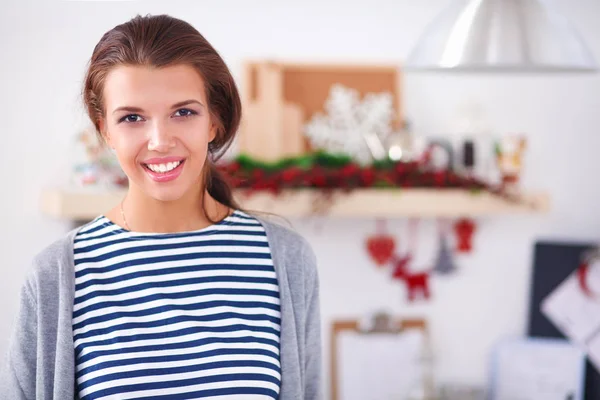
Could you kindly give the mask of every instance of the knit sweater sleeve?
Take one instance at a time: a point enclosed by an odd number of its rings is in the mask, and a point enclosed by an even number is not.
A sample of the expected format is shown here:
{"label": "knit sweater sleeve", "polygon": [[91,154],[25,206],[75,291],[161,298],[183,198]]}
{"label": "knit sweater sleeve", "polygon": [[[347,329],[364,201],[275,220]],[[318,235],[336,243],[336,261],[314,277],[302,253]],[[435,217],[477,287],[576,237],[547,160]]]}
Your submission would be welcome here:
{"label": "knit sweater sleeve", "polygon": [[37,358],[37,331],[38,331],[36,291],[31,288],[34,283],[30,274],[21,287],[19,305],[16,319],[12,330],[11,337],[0,377],[0,398],[15,400],[32,400],[36,398]]}
{"label": "knit sweater sleeve", "polygon": [[311,247],[306,245],[303,250],[303,256],[305,267],[305,279],[306,297],[305,302],[306,306],[305,325],[305,347],[306,351],[305,366],[305,399],[310,400],[317,400],[323,398],[321,391],[322,385],[321,379],[322,375],[322,359],[320,309],[319,282],[317,268],[316,257]]}

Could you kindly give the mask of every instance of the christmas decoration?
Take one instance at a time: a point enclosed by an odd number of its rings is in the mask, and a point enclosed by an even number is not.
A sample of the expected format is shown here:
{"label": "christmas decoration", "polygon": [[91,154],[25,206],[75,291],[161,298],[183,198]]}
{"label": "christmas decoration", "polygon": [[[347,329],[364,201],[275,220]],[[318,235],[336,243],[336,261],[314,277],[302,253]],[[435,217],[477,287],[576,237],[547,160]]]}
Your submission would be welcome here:
{"label": "christmas decoration", "polygon": [[409,271],[408,266],[412,259],[412,254],[408,254],[401,257],[395,257],[392,259],[393,263],[393,269],[392,278],[404,281],[406,285],[408,300],[412,302],[420,295],[425,299],[430,299],[429,282],[429,272],[427,271],[414,273]]}
{"label": "christmas decoration", "polygon": [[463,176],[451,170],[433,170],[428,163],[421,160],[408,162],[386,159],[367,166],[362,166],[353,161],[349,155],[333,154],[321,151],[301,156],[283,159],[276,162],[262,162],[243,155],[219,164],[218,168],[228,177],[231,185],[235,189],[245,189],[239,194],[247,196],[259,191],[267,191],[278,195],[283,189],[313,188],[318,190],[319,196],[315,196],[315,213],[324,214],[334,202],[334,197],[343,195],[356,188],[376,188],[380,189],[391,188],[452,188],[468,190],[474,192],[486,191],[513,203],[522,203],[527,202],[519,194],[506,191],[502,187],[489,184],[473,176]]}
{"label": "christmas decoration", "polygon": [[404,125],[401,130],[392,132],[388,137],[385,142],[388,154],[388,158],[393,161],[402,161],[406,162],[417,161],[423,154],[427,145],[425,140],[423,137],[417,136],[412,131],[410,121],[404,121]]}
{"label": "christmas decoration", "polygon": [[298,157],[283,159],[277,162],[268,163],[255,160],[243,154],[218,167],[229,176],[233,187],[256,191],[265,190],[277,193],[284,189],[299,188],[344,189],[373,187],[382,188],[402,188],[419,187],[442,188],[458,188],[476,191],[483,190],[501,194],[498,189],[474,178],[461,176],[449,170],[432,171],[418,162],[394,162],[390,160],[379,161],[370,166],[362,166],[355,163],[350,156],[323,152],[317,152]]}
{"label": "christmas decoration", "polygon": [[430,142],[423,153],[421,158],[421,162],[426,168],[438,171],[453,170],[455,162],[454,159],[454,150],[448,141],[444,140],[436,140]]}
{"label": "christmas decoration", "polygon": [[[379,267],[389,266],[392,279],[402,281],[406,286],[408,300],[412,302],[419,296],[426,300],[430,298],[429,280],[432,273],[447,275],[453,272],[457,269],[451,249],[449,245],[450,222],[445,220],[438,220],[438,227],[439,245],[433,268],[429,268],[425,270],[412,271],[410,267],[416,252],[417,231],[419,220],[411,217],[408,222],[407,247],[403,254],[396,251],[397,246],[395,238],[387,232],[385,220],[377,220],[377,233],[366,240],[366,249],[369,255]],[[456,226],[469,226],[473,229],[471,221],[464,219],[453,225]],[[470,247],[470,241],[469,246],[462,244],[463,248]]]}
{"label": "christmas decoration", "polygon": [[109,149],[109,148],[99,141],[96,135],[95,128],[88,127],[80,132],[77,136],[73,156],[74,162],[72,179],[77,185],[88,186],[96,185],[101,186],[113,186],[120,187],[127,186],[128,182],[127,178],[120,167],[115,155]]}
{"label": "christmas decoration", "polygon": [[393,99],[391,93],[368,93],[361,101],[359,91],[337,84],[331,87],[329,96],[325,104],[326,115],[317,112],[305,126],[305,134],[310,140],[312,147],[334,153],[342,153],[351,156],[353,160],[363,165],[368,164],[374,160],[382,159],[386,156],[386,152],[382,145],[391,131],[391,122],[394,116]]}
{"label": "christmas decoration", "polygon": [[498,167],[501,177],[502,188],[506,191],[515,192],[518,186],[520,178],[520,174],[522,169],[523,159],[527,141],[524,135],[511,135],[504,138],[496,144],[496,154]]}
{"label": "christmas decoration", "polygon": [[439,230],[439,247],[437,257],[434,266],[433,270],[440,274],[449,274],[455,271],[456,269],[453,258],[452,253],[450,250],[447,240],[447,231],[445,222],[438,222]]}
{"label": "christmas decoration", "polygon": [[580,287],[583,292],[587,297],[592,298],[599,298],[600,294],[594,292],[590,286],[589,282],[589,278],[590,272],[593,267],[598,268],[600,263],[600,248],[596,248],[587,251],[582,255],[581,260],[579,267],[577,271],[577,278]]}
{"label": "christmas decoration", "polygon": [[475,231],[475,223],[471,219],[463,218],[454,223],[454,231],[456,235],[457,239],[457,244],[456,251],[460,253],[468,253],[472,251],[472,238]]}
{"label": "christmas decoration", "polygon": [[430,299],[429,281],[430,271],[424,271],[414,272],[410,270],[409,266],[413,259],[416,249],[417,230],[418,222],[417,218],[408,220],[408,232],[407,249],[404,255],[400,255],[396,254],[392,256],[390,261],[391,265],[391,273],[392,279],[403,281],[406,285],[407,297],[410,302],[415,301],[419,295],[424,299]]}
{"label": "christmas decoration", "polygon": [[393,237],[386,232],[385,225],[385,221],[381,220],[377,220],[377,234],[372,236],[367,239],[366,246],[368,253],[378,266],[383,266],[391,260],[395,249],[395,241]]}

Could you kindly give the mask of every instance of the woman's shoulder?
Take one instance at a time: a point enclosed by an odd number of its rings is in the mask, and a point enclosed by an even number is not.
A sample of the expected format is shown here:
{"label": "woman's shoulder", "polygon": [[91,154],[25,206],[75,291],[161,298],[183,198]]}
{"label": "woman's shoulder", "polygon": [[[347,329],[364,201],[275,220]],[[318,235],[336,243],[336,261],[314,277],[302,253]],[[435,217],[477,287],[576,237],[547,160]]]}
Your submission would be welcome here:
{"label": "woman's shoulder", "polygon": [[299,269],[306,271],[310,274],[316,273],[316,257],[312,247],[307,239],[293,228],[289,223],[284,223],[282,218],[255,216],[261,223],[265,229],[273,257],[278,261],[283,261],[286,266],[295,270]]}
{"label": "woman's shoulder", "polygon": [[76,228],[64,234],[47,245],[33,257],[29,270],[26,276],[27,281],[45,282],[58,279],[63,274],[65,269],[73,269],[73,243],[74,237],[80,228]]}
{"label": "woman's shoulder", "polygon": [[272,240],[277,246],[284,246],[287,250],[312,251],[312,249],[306,238],[296,231],[290,223],[281,217],[276,216],[272,216],[268,215],[254,215],[253,217],[259,221],[263,226],[271,243]]}

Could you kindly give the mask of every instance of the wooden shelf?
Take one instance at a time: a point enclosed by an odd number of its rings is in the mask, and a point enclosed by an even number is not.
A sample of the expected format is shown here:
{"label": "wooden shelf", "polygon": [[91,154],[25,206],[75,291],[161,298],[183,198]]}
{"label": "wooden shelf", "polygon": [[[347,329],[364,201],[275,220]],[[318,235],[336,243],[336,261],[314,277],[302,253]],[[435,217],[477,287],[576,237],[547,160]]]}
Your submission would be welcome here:
{"label": "wooden shelf", "polygon": [[[524,213],[539,213],[548,212],[550,205],[549,197],[543,193],[523,195],[520,202],[511,201],[486,192],[475,193],[459,189],[438,189],[415,188],[411,189],[357,189],[350,193],[334,192],[333,201],[326,211],[328,217],[453,217]],[[46,215],[73,220],[89,220],[104,213],[117,204],[124,195],[126,191],[104,191],[88,189],[50,189],[43,192],[41,200],[41,208]],[[244,209],[252,211],[265,211],[286,217],[304,217],[313,214],[314,203],[322,204],[319,191],[308,189],[288,190],[277,196],[260,192],[247,196],[245,191],[236,191],[236,198]]]}

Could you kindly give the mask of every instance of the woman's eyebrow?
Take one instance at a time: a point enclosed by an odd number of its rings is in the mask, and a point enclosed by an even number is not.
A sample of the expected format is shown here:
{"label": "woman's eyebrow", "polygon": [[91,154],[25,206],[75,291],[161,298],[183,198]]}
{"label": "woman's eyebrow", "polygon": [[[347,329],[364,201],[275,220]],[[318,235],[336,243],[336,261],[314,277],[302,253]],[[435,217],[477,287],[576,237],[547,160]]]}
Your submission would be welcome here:
{"label": "woman's eyebrow", "polygon": [[203,105],[200,101],[194,99],[190,99],[174,104],[171,108],[173,109],[185,106],[191,104],[195,103],[203,107],[204,107],[204,103]]}
{"label": "woman's eyebrow", "polygon": [[[183,101],[173,104],[170,109],[174,109],[182,107],[191,104],[197,104],[203,107],[204,107],[204,103],[203,105],[200,101],[194,99],[191,99]],[[113,112],[113,114],[120,111],[135,112],[143,112],[143,109],[138,107],[130,106],[123,106],[116,108]]]}

